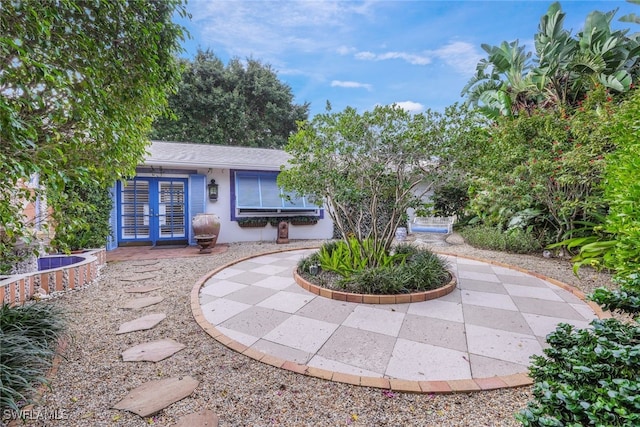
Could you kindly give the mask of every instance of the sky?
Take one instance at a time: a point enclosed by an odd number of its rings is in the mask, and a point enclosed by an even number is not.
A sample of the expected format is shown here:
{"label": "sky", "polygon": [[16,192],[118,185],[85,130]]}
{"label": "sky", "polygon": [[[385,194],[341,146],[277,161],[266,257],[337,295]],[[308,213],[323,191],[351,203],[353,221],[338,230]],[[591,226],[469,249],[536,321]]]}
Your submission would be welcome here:
{"label": "sky", "polygon": [[[198,50],[210,50],[226,64],[232,58],[253,58],[271,66],[280,80],[290,86],[296,104],[310,103],[310,116],[324,112],[328,100],[334,113],[350,106],[362,112],[378,105],[397,104],[412,112],[421,112],[428,109],[440,111],[456,102],[463,102],[460,92],[475,71],[477,63],[486,56],[481,44],[498,45],[502,42],[517,40],[533,51],[533,41],[540,19],[551,5],[552,1],[402,1],[339,1],[203,0],[188,0],[187,11],[192,15],[190,20],[176,19],[189,31],[191,38],[182,43],[185,50],[182,56],[192,58]],[[634,33],[640,30],[632,24],[617,22],[620,17],[629,13],[640,14],[640,7],[623,1],[583,1],[560,1],[566,15],[564,27],[574,34],[580,31],[587,15],[593,10],[606,11],[619,9],[612,24],[616,28],[631,28]]]}

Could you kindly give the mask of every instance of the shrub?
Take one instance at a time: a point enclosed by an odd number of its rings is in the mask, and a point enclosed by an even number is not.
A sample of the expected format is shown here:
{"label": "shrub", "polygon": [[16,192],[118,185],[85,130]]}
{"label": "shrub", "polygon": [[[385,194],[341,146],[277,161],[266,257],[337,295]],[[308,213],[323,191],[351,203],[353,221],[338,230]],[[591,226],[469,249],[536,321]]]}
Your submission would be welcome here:
{"label": "shrub", "polygon": [[527,408],[515,417],[526,426],[572,426],[595,425],[622,426],[640,425],[640,327],[625,324],[615,319],[605,319],[592,321],[593,330],[575,330],[571,325],[562,324],[546,338],[551,347],[544,350],[546,357],[533,355],[530,373],[535,382],[533,392],[535,400],[529,403]]}
{"label": "shrub", "polygon": [[517,253],[530,253],[539,251],[544,247],[545,239],[536,237],[530,230],[515,229],[504,231],[495,227],[479,226],[465,228],[459,231],[469,244],[477,248],[502,251]]}
{"label": "shrub", "polygon": [[[340,285],[346,290],[357,293],[376,294],[397,294],[429,290],[443,286],[450,278],[445,261],[437,255],[425,249],[415,249],[415,253],[407,257],[405,262],[390,266],[367,269],[358,272],[340,281]],[[402,251],[408,248],[401,248]]]}
{"label": "shrub", "polygon": [[58,337],[64,332],[64,322],[62,314],[58,308],[50,304],[37,303],[26,306],[14,307],[3,304],[0,310],[0,409],[10,409],[18,411],[21,404],[29,403],[37,385],[47,383],[45,376],[55,353],[55,347]]}
{"label": "shrub", "polygon": [[366,239],[360,242],[355,237],[351,237],[346,241],[340,241],[327,243],[320,248],[318,255],[320,265],[323,269],[335,272],[346,278],[367,268],[388,267],[404,261],[406,254],[389,254],[381,244],[376,244],[373,239]]}

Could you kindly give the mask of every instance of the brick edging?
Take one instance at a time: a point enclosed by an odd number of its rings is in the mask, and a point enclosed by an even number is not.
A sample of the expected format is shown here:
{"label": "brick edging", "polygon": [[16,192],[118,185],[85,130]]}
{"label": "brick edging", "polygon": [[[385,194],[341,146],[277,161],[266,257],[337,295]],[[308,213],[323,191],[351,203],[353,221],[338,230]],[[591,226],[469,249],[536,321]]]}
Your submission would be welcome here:
{"label": "brick edging", "polygon": [[[206,333],[228,348],[260,362],[282,369],[308,376],[321,379],[353,385],[385,389],[399,392],[439,394],[466,393],[498,389],[529,386],[534,383],[527,373],[519,373],[503,376],[454,380],[420,381],[375,377],[360,376],[332,371],[296,363],[257,351],[226,336],[204,318],[199,299],[200,289],[208,279],[217,273],[237,263],[257,257],[274,253],[287,252],[297,250],[313,249],[317,247],[304,247],[306,248],[287,249],[267,252],[257,255],[250,256],[231,262],[213,270],[200,278],[195,284],[191,292],[191,308],[194,319]],[[549,282],[568,291],[586,303],[583,292],[574,287],[546,276],[504,263],[439,251],[433,251],[443,255],[459,257],[496,265],[522,272]],[[610,316],[596,305],[597,310],[590,304],[599,318]]]}
{"label": "brick edging", "polygon": [[299,275],[297,271],[293,271],[293,275],[297,284],[304,289],[316,295],[323,297],[341,301],[366,304],[400,304],[416,302],[422,302],[442,297],[452,292],[456,287],[456,277],[450,272],[451,279],[447,284],[438,288],[431,290],[404,294],[390,295],[362,294],[353,293],[334,290],[318,286],[308,281]]}

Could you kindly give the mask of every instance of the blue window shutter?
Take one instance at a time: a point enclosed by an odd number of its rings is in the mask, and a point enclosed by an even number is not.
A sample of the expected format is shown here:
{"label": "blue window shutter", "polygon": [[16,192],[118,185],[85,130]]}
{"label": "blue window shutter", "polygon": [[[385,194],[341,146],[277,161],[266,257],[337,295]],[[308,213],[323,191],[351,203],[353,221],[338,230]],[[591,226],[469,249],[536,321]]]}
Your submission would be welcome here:
{"label": "blue window shutter", "polygon": [[199,213],[205,213],[206,209],[206,195],[207,197],[206,189],[206,175],[196,174],[190,175],[189,186],[189,218],[188,222],[189,226],[189,244],[196,244],[192,230],[192,217]]}
{"label": "blue window shutter", "polygon": [[106,248],[109,251],[116,249],[118,246],[118,239],[119,231],[117,228],[118,221],[117,214],[117,207],[118,181],[109,190],[111,195],[112,205],[109,222],[110,226],[110,234],[107,239],[107,243]]}

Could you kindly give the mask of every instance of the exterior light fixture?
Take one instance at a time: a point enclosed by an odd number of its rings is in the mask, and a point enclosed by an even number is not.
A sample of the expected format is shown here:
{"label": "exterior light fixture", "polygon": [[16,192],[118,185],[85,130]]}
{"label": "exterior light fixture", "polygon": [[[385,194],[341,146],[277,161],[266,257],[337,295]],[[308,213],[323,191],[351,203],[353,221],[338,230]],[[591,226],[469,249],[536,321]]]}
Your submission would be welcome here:
{"label": "exterior light fixture", "polygon": [[210,183],[208,185],[208,192],[209,200],[212,201],[217,201],[218,197],[218,185],[215,181],[215,179],[211,179]]}

